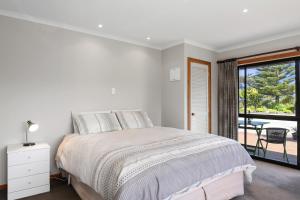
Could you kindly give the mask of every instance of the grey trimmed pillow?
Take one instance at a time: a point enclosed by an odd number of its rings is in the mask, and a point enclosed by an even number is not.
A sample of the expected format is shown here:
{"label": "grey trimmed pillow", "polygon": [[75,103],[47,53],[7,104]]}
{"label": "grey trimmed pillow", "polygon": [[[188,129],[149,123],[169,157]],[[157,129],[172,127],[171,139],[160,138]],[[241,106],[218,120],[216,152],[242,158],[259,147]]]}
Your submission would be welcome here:
{"label": "grey trimmed pillow", "polygon": [[102,132],[117,131],[122,130],[122,129],[118,120],[115,114],[116,113],[97,113],[96,116],[99,122],[101,131]]}
{"label": "grey trimmed pillow", "polygon": [[153,126],[153,124],[147,113],[143,111],[117,111],[116,114],[121,125],[123,129],[127,129],[142,128],[152,128]]}
{"label": "grey trimmed pillow", "polygon": [[79,134],[84,134],[97,133],[101,132],[100,123],[99,125],[98,119],[97,119],[95,114],[93,113],[89,113],[91,114],[80,114],[75,116],[75,119]]}
{"label": "grey trimmed pillow", "polygon": [[115,114],[113,113],[109,113],[109,111],[105,112],[97,112],[81,113],[73,116],[73,120],[75,124],[78,129],[78,133],[81,134],[99,133],[103,132],[116,131],[121,130],[121,127]]}

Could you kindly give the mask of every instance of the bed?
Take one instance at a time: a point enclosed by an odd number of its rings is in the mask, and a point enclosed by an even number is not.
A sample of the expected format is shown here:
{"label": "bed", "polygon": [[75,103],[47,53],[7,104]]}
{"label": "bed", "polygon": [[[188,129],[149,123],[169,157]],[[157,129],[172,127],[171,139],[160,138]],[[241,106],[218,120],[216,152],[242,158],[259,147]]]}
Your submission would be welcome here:
{"label": "bed", "polygon": [[56,160],[58,167],[70,174],[72,185],[82,199],[91,200],[187,200],[225,200],[244,194],[244,183],[252,181],[252,173],[256,167],[250,156],[238,142],[211,134],[201,133],[192,133],[188,131],[171,128],[149,126],[145,128],[124,128],[109,132],[86,134],[72,134],[66,135],[58,149]]}
{"label": "bed", "polygon": [[72,115],[75,133],[65,136],[57,151],[56,160],[58,167],[69,174],[71,184],[82,199],[89,200],[187,200],[197,199],[202,200],[225,200],[244,194],[244,181],[251,182],[253,172],[256,168],[253,161],[249,155],[239,143],[233,140],[206,133],[192,133],[188,131],[171,128],[155,127],[145,111],[138,110],[100,111],[76,114]]}

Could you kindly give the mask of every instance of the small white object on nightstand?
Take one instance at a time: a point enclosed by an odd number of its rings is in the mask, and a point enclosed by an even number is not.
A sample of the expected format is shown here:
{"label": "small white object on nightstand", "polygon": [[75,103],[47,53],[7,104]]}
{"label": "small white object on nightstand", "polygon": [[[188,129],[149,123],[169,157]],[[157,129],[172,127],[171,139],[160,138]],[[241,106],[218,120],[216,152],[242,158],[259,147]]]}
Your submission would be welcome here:
{"label": "small white object on nightstand", "polygon": [[50,183],[49,179],[50,173],[50,146],[45,143],[39,143],[33,146],[24,147],[23,144],[12,145],[8,145],[7,150],[7,186],[8,184],[7,194],[8,200],[17,199],[38,194],[50,191]]}

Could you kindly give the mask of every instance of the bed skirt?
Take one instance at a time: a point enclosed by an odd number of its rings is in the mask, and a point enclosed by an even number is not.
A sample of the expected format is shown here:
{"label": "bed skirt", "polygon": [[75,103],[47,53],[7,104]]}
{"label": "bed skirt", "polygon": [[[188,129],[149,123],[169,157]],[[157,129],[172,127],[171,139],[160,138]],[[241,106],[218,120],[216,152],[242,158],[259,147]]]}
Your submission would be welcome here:
{"label": "bed skirt", "polygon": [[[173,196],[172,200],[228,200],[233,198],[237,196],[244,195],[244,176],[243,171],[239,171],[222,177],[211,182],[190,190],[182,194]],[[71,175],[71,184],[82,200],[103,200],[103,198],[90,187],[85,184],[81,182],[75,177]]]}

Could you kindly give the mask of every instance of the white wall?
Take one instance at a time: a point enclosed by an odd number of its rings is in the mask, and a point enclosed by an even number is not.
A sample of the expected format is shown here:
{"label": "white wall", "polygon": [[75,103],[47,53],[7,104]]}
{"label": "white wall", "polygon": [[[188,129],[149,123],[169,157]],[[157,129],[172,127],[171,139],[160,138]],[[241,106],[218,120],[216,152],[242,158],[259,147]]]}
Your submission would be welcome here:
{"label": "white wall", "polygon": [[[111,109],[121,109],[140,108],[147,111],[156,125],[161,125],[161,51],[79,33],[48,26],[0,16],[0,112],[0,184],[4,184],[6,180],[6,145],[24,142],[24,121],[30,119],[40,124],[39,132],[30,134],[30,138],[34,141],[47,141],[51,146],[51,171],[56,172],[54,157],[57,148],[64,134],[71,132],[71,110],[80,111]],[[117,88],[117,94],[112,97],[111,92],[112,87]]]}
{"label": "white wall", "polygon": [[[162,75],[162,125],[167,127],[184,128],[184,69],[184,46],[185,45],[181,44],[162,51],[162,66],[163,70]],[[179,67],[181,72],[181,76],[180,81],[169,81],[169,69]]]}
{"label": "white wall", "polygon": [[[187,58],[192,57],[198,59],[207,61],[212,63],[212,132],[217,134],[217,97],[218,99],[217,90],[217,72],[216,55],[214,52],[201,48],[188,44],[182,44],[163,50],[162,56],[163,64],[163,80],[162,85],[163,89],[162,100],[162,126],[168,126],[178,128],[187,129]],[[181,81],[170,82],[169,80],[169,70],[174,67],[179,67],[181,72]]]}

